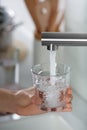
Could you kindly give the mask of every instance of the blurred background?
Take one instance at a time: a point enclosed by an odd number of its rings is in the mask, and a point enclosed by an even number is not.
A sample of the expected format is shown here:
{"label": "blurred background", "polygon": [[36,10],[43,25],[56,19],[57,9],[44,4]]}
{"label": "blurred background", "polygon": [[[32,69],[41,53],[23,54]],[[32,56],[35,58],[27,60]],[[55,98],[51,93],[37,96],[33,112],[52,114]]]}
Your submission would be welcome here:
{"label": "blurred background", "polygon": [[[86,13],[87,5],[87,1],[85,0],[59,0],[56,9],[54,9],[55,5],[50,10],[50,8],[47,2],[46,7],[44,7],[42,11],[42,15],[39,14],[40,5],[35,6],[33,2],[28,0],[14,0],[16,1],[8,0],[2,0],[1,2],[0,0],[0,5],[13,10],[15,14],[15,16],[13,20],[14,24],[21,23],[23,23],[22,24],[12,31],[12,41],[11,45],[12,43],[17,51],[18,48],[19,52],[19,57],[15,57],[17,58],[16,62],[15,67],[12,71],[14,71],[15,72],[8,71],[8,69],[3,70],[1,66],[0,69],[0,84],[3,85],[8,88],[5,84],[7,83],[10,84],[10,80],[12,77],[12,75],[14,75],[12,81],[11,79],[11,83],[16,83],[20,85],[21,86],[20,88],[26,88],[31,86],[32,84],[31,74],[30,70],[33,65],[39,63],[48,62],[49,56],[49,52],[46,48],[41,46],[40,37],[41,39],[40,33],[43,31],[51,31],[58,32],[56,31],[65,32],[87,32],[87,17]],[[59,47],[58,51],[57,52],[57,62],[61,62],[65,63],[71,67],[71,84],[73,91],[75,94],[75,98],[73,102],[73,113],[79,117],[86,125],[87,121],[87,113],[85,108],[87,108],[87,57],[86,59],[87,53],[87,47]],[[47,13],[48,10],[48,17],[44,16],[43,18],[43,15]],[[6,77],[6,73],[7,75],[9,74],[10,76],[8,80]],[[0,55],[3,56],[3,51],[1,51]],[[49,22],[48,19],[49,17],[51,17]],[[6,54],[11,51],[7,51]],[[52,10],[53,9],[54,12],[51,12]],[[47,7],[48,9],[47,11],[46,9]],[[52,13],[52,15],[49,14]],[[15,88],[14,86],[12,87]],[[77,100],[80,99],[82,100]]]}

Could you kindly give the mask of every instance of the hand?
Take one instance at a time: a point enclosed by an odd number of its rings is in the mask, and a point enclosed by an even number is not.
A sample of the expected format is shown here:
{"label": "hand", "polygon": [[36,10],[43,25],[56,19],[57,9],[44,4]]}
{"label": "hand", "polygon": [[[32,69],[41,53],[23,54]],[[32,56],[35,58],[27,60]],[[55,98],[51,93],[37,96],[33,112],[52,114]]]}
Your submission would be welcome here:
{"label": "hand", "polygon": [[41,110],[39,106],[41,103],[41,101],[39,97],[35,96],[35,88],[33,87],[28,89],[22,90],[21,90],[15,93],[15,103],[16,101],[15,106],[16,106],[15,109],[15,113],[17,114],[26,116],[40,114],[45,113],[45,112]]}
{"label": "hand", "polygon": [[72,110],[72,103],[71,105],[72,97],[72,90],[70,86],[69,89],[68,87],[66,91],[64,95],[62,90],[61,93],[61,97],[60,98],[61,102],[63,100],[65,100],[66,104],[65,107],[64,107],[60,110],[63,112],[68,112]]}
{"label": "hand", "polygon": [[[15,93],[15,107],[16,105],[15,109],[15,113],[17,113],[17,114],[26,116],[31,115],[35,115],[39,114],[46,113],[46,111],[42,111],[39,106],[41,103],[41,99],[39,97],[35,96],[35,89],[33,86],[32,88],[23,90],[21,90]],[[69,87],[66,92],[65,96],[66,106],[62,109],[56,110],[59,111],[64,111],[62,112],[67,111],[71,111],[72,109],[71,103],[72,97],[72,89]],[[63,100],[64,96],[64,95],[61,91],[61,96],[60,100]]]}

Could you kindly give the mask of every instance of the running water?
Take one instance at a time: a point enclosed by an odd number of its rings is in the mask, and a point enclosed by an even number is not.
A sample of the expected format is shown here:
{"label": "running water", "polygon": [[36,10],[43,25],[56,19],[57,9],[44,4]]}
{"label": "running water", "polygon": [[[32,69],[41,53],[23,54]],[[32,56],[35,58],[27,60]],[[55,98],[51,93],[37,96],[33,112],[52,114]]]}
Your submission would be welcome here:
{"label": "running water", "polygon": [[46,99],[45,99],[47,103],[48,107],[54,108],[57,107],[58,97],[58,90],[56,90],[56,84],[55,86],[56,80],[56,51],[50,51],[50,86],[48,86],[45,95],[46,93]]}
{"label": "running water", "polygon": [[55,81],[56,71],[56,51],[50,51],[50,82],[53,87],[55,85]]}
{"label": "running water", "polygon": [[56,71],[57,68],[58,70],[56,62],[56,51],[51,51],[49,52],[50,60],[50,82],[48,79],[47,81],[48,77],[47,76],[47,80],[46,78],[45,76],[44,78],[45,80],[41,80],[41,83],[39,89],[38,88],[36,94],[40,97],[42,101],[41,108],[42,110],[51,111],[56,111],[58,106],[59,107],[63,104],[62,100],[60,100],[61,89],[62,90],[61,88],[65,85],[64,84],[62,81],[62,80],[64,81],[64,79],[62,79],[60,80],[56,74],[57,69]]}

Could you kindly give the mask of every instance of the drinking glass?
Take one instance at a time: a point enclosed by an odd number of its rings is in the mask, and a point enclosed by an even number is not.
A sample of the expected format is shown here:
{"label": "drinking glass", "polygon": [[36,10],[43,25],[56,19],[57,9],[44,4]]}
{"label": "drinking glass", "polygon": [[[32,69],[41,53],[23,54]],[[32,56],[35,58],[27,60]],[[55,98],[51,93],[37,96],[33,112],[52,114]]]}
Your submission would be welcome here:
{"label": "drinking glass", "polygon": [[61,108],[65,107],[66,104],[65,99],[66,92],[68,87],[70,87],[70,67],[64,64],[56,64],[56,68],[55,71],[56,69],[55,75],[51,75],[50,72],[50,66],[49,66],[45,64],[40,64],[33,66],[31,70],[32,74],[33,84],[36,88],[36,95],[40,98],[42,102],[40,106],[41,109],[47,111],[57,111],[57,109],[61,109]]}

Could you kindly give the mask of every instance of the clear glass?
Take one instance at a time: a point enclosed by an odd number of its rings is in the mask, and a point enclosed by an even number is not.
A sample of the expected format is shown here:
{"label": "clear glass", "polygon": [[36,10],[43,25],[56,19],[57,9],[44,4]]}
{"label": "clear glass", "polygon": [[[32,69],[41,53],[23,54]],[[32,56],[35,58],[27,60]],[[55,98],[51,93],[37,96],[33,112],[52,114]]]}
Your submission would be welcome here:
{"label": "clear glass", "polygon": [[42,101],[41,105],[41,109],[43,110],[50,111],[57,111],[55,110],[60,109],[65,106],[66,102],[65,101],[65,94],[68,87],[70,87],[70,67],[66,65],[62,64],[57,64],[56,67],[56,71],[55,75],[50,75],[50,66],[49,66],[45,64],[38,64],[40,65],[36,65],[31,69],[32,75],[33,83],[36,88],[36,95],[40,97]]}

